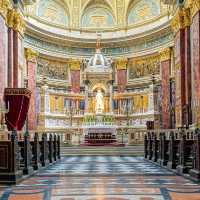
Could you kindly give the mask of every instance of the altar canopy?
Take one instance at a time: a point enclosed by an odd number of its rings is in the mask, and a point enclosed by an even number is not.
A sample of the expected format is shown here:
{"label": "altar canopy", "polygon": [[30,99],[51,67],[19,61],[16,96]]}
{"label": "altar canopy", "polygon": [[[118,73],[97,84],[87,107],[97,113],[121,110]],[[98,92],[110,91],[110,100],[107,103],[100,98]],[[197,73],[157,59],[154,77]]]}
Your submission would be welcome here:
{"label": "altar canopy", "polygon": [[25,88],[6,88],[4,92],[4,98],[6,105],[7,110],[8,108],[8,112],[5,116],[5,118],[8,130],[11,131],[15,129],[19,131],[22,130],[23,127],[26,119],[29,107],[29,104],[31,96],[31,91]]}

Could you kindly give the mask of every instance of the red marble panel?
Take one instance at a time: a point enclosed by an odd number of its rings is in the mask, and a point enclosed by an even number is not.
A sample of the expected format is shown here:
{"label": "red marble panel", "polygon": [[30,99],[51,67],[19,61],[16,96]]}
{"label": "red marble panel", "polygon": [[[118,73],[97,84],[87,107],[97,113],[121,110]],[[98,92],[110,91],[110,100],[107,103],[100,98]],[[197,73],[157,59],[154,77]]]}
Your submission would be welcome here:
{"label": "red marble panel", "polygon": [[7,86],[7,27],[3,18],[0,15],[0,83],[1,81],[0,88],[0,105],[3,99],[4,88]]}
{"label": "red marble panel", "polygon": [[72,92],[77,93],[81,92],[80,91],[80,70],[71,70],[71,80],[72,88]]}
{"label": "red marble panel", "polygon": [[19,42],[18,38],[19,34],[17,31],[13,31],[13,87],[16,87],[17,88],[19,84],[18,85],[18,80],[19,70],[18,72],[19,64],[19,54],[18,56],[19,51],[18,53]]}
{"label": "red marble panel", "polygon": [[29,130],[36,130],[37,123],[36,118],[36,66],[37,62],[27,61],[27,65],[28,79],[28,87],[31,91],[32,92],[30,101],[30,105],[28,115],[28,124]]}
{"label": "red marble panel", "polygon": [[125,91],[126,87],[127,79],[127,70],[123,69],[119,70],[117,70],[117,74],[118,86],[118,92],[120,92],[120,93]]}
{"label": "red marble panel", "polygon": [[186,27],[185,30],[185,102],[187,106],[187,108],[186,112],[185,119],[188,125],[192,123],[191,108],[191,62],[190,45],[190,27]]}
{"label": "red marble panel", "polygon": [[193,70],[192,74],[192,87],[193,97],[192,101],[194,108],[193,108],[195,112],[193,113],[194,121],[195,122],[199,124],[200,122],[200,12],[199,12],[194,16],[193,21],[191,27],[191,46],[192,46],[191,50],[192,70]]}
{"label": "red marble panel", "polygon": [[13,87],[13,30],[12,28],[8,28],[8,87]]}
{"label": "red marble panel", "polygon": [[161,73],[162,83],[161,81],[162,87],[162,124],[163,128],[170,128],[170,107],[169,109],[170,101],[170,80],[169,82],[170,74],[170,60],[166,60],[166,61],[161,62]]}
{"label": "red marble panel", "polygon": [[185,42],[184,37],[185,33],[183,29],[181,29],[177,34],[175,38],[175,77],[176,85],[176,126],[179,127],[183,126],[184,125],[183,112],[183,108],[185,104],[185,58],[184,60],[185,54]]}

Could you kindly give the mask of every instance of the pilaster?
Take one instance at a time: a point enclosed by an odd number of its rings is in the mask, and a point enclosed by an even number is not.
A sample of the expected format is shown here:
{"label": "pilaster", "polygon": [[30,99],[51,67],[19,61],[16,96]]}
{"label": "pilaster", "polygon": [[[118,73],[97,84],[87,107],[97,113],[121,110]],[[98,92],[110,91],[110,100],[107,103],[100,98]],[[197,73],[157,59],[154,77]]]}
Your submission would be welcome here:
{"label": "pilaster", "polygon": [[120,93],[124,92],[126,88],[127,80],[127,69],[128,59],[126,58],[122,58],[117,60],[116,61],[117,76],[118,92]]}
{"label": "pilaster", "polygon": [[171,57],[171,52],[170,48],[167,48],[160,52],[161,70],[161,76],[162,94],[162,128],[167,129],[171,128],[170,127],[170,75]]}
{"label": "pilaster", "polygon": [[29,130],[36,130],[37,126],[37,121],[36,104],[36,84],[37,66],[37,61],[38,53],[35,51],[29,48],[27,48],[26,50],[25,48],[25,53],[27,69],[28,85],[28,87],[31,91],[32,92],[30,101],[30,105],[28,115],[28,124]]}
{"label": "pilaster", "polygon": [[80,91],[80,74],[81,64],[81,60],[71,60],[70,62],[71,78],[72,92],[77,93],[81,92]]}

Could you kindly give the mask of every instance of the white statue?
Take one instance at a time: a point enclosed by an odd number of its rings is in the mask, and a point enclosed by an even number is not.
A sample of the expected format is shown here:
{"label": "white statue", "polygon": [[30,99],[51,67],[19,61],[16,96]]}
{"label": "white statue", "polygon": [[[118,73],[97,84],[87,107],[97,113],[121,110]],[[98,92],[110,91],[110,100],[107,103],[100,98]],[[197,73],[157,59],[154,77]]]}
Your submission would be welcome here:
{"label": "white statue", "polygon": [[103,113],[104,107],[104,98],[102,93],[100,89],[98,89],[96,96],[96,109],[95,109],[97,114],[99,114]]}

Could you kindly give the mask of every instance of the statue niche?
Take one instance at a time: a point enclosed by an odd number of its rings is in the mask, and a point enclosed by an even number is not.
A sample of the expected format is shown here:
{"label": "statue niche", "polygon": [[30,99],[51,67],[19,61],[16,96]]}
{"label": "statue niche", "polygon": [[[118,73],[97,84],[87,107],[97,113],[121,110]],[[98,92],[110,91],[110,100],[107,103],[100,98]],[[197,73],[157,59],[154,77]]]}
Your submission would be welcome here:
{"label": "statue niche", "polygon": [[98,88],[96,95],[96,109],[95,107],[96,114],[102,114],[104,110],[104,97],[102,91],[99,89]]}

